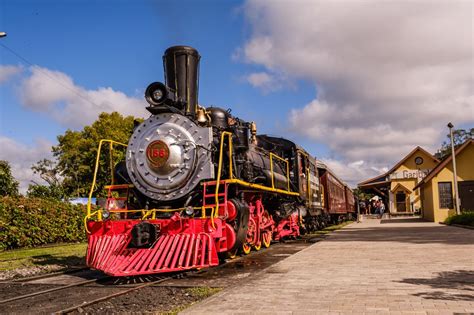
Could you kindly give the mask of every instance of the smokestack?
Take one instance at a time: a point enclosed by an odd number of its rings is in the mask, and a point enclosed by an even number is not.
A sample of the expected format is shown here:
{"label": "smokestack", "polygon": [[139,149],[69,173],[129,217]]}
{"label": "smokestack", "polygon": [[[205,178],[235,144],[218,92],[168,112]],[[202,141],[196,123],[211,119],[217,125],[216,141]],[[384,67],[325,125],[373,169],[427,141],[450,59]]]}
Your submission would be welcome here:
{"label": "smokestack", "polygon": [[198,103],[198,81],[200,56],[197,50],[188,46],[173,46],[166,50],[163,57],[163,61],[165,76],[165,82],[167,86],[175,91],[175,99],[184,102],[185,104],[182,109],[186,114],[196,115]]}

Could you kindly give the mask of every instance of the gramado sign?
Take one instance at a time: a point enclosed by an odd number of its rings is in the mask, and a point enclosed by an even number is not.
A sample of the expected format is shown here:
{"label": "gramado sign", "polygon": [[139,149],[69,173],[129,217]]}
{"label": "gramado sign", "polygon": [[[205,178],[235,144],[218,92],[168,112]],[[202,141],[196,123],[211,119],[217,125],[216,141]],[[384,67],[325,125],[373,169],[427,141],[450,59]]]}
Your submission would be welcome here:
{"label": "gramado sign", "polygon": [[422,170],[405,170],[397,172],[391,173],[390,176],[390,180],[399,179],[412,179],[410,178],[422,179],[432,170],[430,169],[426,169]]}

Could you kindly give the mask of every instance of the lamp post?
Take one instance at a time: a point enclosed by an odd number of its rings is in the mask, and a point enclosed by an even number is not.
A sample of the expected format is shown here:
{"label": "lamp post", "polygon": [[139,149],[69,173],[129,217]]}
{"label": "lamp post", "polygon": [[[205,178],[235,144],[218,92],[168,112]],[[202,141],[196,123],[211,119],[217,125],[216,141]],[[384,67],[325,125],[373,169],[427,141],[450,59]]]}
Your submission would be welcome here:
{"label": "lamp post", "polygon": [[6,37],[7,35],[7,33],[5,32],[0,32],[0,38]]}
{"label": "lamp post", "polygon": [[453,129],[454,126],[450,121],[447,125],[450,131],[452,158],[454,178],[454,191],[455,195],[454,196],[455,198],[456,214],[460,215],[460,206],[459,202],[458,193],[457,172],[455,154],[454,144]]}

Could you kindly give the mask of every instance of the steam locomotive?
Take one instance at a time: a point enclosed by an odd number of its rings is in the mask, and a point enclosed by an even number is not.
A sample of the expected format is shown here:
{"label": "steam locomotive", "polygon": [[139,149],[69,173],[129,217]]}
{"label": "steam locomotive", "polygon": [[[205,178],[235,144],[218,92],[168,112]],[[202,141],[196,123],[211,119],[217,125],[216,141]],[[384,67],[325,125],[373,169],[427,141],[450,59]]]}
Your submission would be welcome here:
{"label": "steam locomotive", "polygon": [[126,148],[125,160],[116,165],[113,185],[106,186],[108,197],[104,206],[92,214],[89,206],[86,221],[88,236],[87,265],[115,276],[125,276],[178,271],[218,265],[220,259],[271,246],[272,241],[294,238],[345,218],[354,212],[354,198],[350,189],[325,166],[292,141],[282,138],[257,134],[257,125],[231,115],[230,111],[215,107],[204,108],[198,104],[198,79],[200,55],[197,50],[186,45],[167,48],[163,57],[165,83],[155,82],[149,85],[145,93],[150,117],[136,126]]}

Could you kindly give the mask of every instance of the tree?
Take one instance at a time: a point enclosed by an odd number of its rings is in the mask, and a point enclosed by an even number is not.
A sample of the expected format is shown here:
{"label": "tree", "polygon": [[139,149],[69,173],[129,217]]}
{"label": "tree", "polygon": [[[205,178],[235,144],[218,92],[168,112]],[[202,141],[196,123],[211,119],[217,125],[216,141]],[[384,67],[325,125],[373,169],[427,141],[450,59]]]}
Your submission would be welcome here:
{"label": "tree", "polygon": [[[134,117],[130,116],[124,117],[117,112],[109,113],[104,113],[100,114],[98,119],[92,125],[84,127],[82,131],[77,131],[67,130],[64,135],[58,136],[58,145],[53,147],[53,153],[58,162],[55,169],[63,178],[62,185],[67,196],[78,197],[84,197],[88,195],[92,182],[98,147],[100,140],[104,139],[108,139],[127,144],[134,127]],[[104,185],[111,183],[111,176],[110,163],[114,164],[124,159],[125,152],[124,148],[115,146],[112,152],[112,159],[110,159],[109,145],[105,145],[102,150],[96,184],[98,194],[102,193]]]}
{"label": "tree", "polygon": [[35,174],[39,174],[42,179],[51,186],[60,186],[61,184],[60,172],[56,163],[48,159],[42,159],[35,164],[31,168]]}
{"label": "tree", "polygon": [[64,189],[62,185],[62,179],[60,175],[60,172],[55,162],[48,159],[44,159],[39,161],[31,167],[35,174],[39,174],[39,176],[48,184],[46,185],[39,184],[35,182],[28,187],[27,195],[28,197],[49,198],[60,200],[65,198],[65,194]]}
{"label": "tree", "polygon": [[19,194],[18,189],[19,183],[15,179],[11,173],[11,168],[9,162],[2,160],[0,160],[0,196],[18,196]]}
{"label": "tree", "polygon": [[55,186],[36,184],[37,183],[33,184],[30,184],[27,191],[27,196],[31,198],[32,197],[40,198],[45,199],[51,199],[62,200],[64,197],[64,192],[61,186]]}
{"label": "tree", "polygon": [[[455,149],[461,145],[466,141],[471,138],[474,137],[474,128],[472,128],[467,130],[463,129],[457,129],[453,130],[453,135]],[[451,138],[449,133],[445,136],[449,139],[442,143],[441,147],[435,155],[438,159],[443,159],[451,154]]]}
{"label": "tree", "polygon": [[354,195],[356,196],[358,200],[368,200],[374,196],[374,194],[372,193],[367,193],[363,191],[363,190],[359,188],[355,188],[353,191]]}

